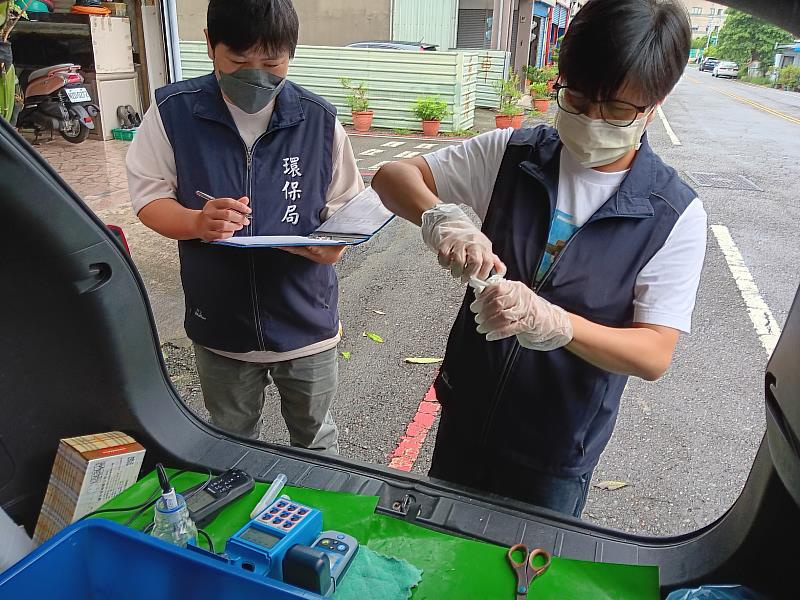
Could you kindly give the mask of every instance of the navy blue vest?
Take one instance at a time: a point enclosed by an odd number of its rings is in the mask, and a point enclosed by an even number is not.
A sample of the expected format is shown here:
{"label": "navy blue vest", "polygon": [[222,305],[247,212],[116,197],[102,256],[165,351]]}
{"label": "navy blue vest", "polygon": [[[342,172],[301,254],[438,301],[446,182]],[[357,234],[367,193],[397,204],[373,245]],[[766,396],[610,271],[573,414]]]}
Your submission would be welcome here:
{"label": "navy blue vest", "polygon": [[[515,338],[489,343],[478,332],[469,306],[475,296],[470,288],[450,335],[445,360],[435,385],[439,401],[465,440],[473,440],[488,456],[562,476],[583,474],[595,466],[612,433],[627,377],[598,369],[565,349],[543,352],[521,348]],[[663,245],[677,220],[697,194],[654,154],[645,139],[622,186],[568,242],[537,289],[539,296],[591,321],[615,328],[632,324],[635,281],[638,273]],[[554,128],[542,127],[514,132],[502,161],[483,229],[494,245],[494,250],[508,267],[507,279],[532,283],[542,258],[556,204],[561,143]]]}
{"label": "navy blue vest", "polygon": [[[269,127],[248,152],[223,99],[214,74],[166,86],[155,93],[163,125],[174,152],[177,169],[178,201],[187,208],[201,209],[205,202],[194,194],[198,189],[215,197],[250,197],[251,224],[235,235],[307,235],[320,225],[332,172],[332,149],[336,111],[329,103],[288,81],[278,96]],[[192,240],[179,242],[182,281],[185,297],[185,328],[190,339],[203,346],[233,352],[264,350],[284,352],[334,337],[338,330],[338,287],[335,269],[280,250],[230,248]]]}

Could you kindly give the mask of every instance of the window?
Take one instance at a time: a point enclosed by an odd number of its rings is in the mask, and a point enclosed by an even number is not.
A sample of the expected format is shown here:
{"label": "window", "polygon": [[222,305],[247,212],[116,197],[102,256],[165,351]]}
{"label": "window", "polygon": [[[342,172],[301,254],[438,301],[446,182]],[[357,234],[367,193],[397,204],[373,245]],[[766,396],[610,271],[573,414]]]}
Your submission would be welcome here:
{"label": "window", "polygon": [[713,8],[709,8],[709,14],[713,16],[714,14],[715,16],[715,9],[712,7]]}
{"label": "window", "polygon": [[717,9],[717,15],[722,15],[724,11],[724,9]]}
{"label": "window", "polygon": [[484,9],[459,9],[458,14],[458,19],[457,40],[456,47],[461,48],[485,48],[489,46],[491,41],[491,28],[490,24],[492,16],[492,11]]}
{"label": "window", "polygon": [[[763,190],[746,192],[758,207],[750,224],[725,205],[732,191],[685,180],[699,194],[713,226],[707,233],[707,254],[695,310],[694,334],[683,336],[668,374],[655,384],[630,378],[614,433],[591,482],[622,481],[629,485],[616,491],[590,488],[585,521],[637,534],[680,535],[702,526],[731,506],[746,478],[763,434],[764,350],[759,329],[754,328],[719,240],[733,240],[777,323],[783,321],[800,278],[796,268],[800,253],[791,237],[792,226],[770,227],[784,210],[788,224],[800,218],[790,201],[800,182],[800,163],[787,164],[775,177],[764,176],[748,154],[725,151],[737,141],[726,122],[746,108],[748,118],[765,127],[748,127],[746,142],[761,144],[760,165],[790,156],[799,143],[781,130],[778,115],[749,106],[691,81],[709,82],[718,60],[709,60],[726,11],[721,1],[682,0],[691,19],[692,37],[706,36],[692,58],[702,57],[704,73],[691,69],[672,93],[665,114],[685,150],[675,152],[659,118],[651,124],[651,146],[683,174],[692,173],[706,184],[739,186],[732,174],[738,173]],[[374,269],[394,266],[391,252],[376,253],[377,248],[403,248],[404,238],[388,229],[357,255],[346,256],[339,267],[341,319],[350,333],[340,347],[348,358],[340,356],[339,400],[333,412],[340,427],[340,443],[344,457],[402,466],[426,474],[435,444],[435,419],[424,413],[427,438],[412,435],[420,422],[416,414],[434,379],[436,366],[409,366],[405,356],[443,357],[451,325],[465,290],[459,285],[447,286],[449,274],[439,273],[435,256],[410,254],[401,259],[430,272],[420,280],[436,287],[420,290],[418,273],[392,278],[391,286],[347,275],[356,271],[379,278]],[[297,51],[304,61],[327,62],[320,47],[372,40],[438,41],[428,37],[426,15],[384,14],[382,22],[364,7],[391,4],[372,0],[332,0],[326,4],[342,13],[333,25],[326,11],[310,10],[300,17],[304,43],[316,47],[312,56],[305,45]],[[157,301],[156,321],[168,332],[163,337],[184,343],[183,311],[174,242],[149,233],[151,239],[129,237],[144,280],[152,282],[154,298],[177,299],[175,307]],[[408,148],[420,156],[446,143],[433,137],[429,145],[402,138],[358,138],[352,144],[359,167],[370,173]],[[454,46],[481,50],[490,46],[493,1],[460,1]],[[165,361],[187,406],[205,418],[206,414],[191,347],[164,344]],[[184,75],[210,73],[203,33],[203,17],[192,2],[178,2],[180,44],[196,53]],[[353,60],[350,76],[370,87],[370,103],[412,102],[425,86],[403,97],[375,82],[381,70]],[[263,414],[263,440],[278,444],[289,442],[275,386],[269,386]],[[530,14],[513,35],[537,24],[533,46],[510,44],[534,65],[555,27]],[[479,51],[474,85],[489,98],[492,91],[485,51]],[[425,345],[394,323],[392,312],[426,325]],[[735,93],[773,109],[766,96],[761,100],[757,88],[744,86]],[[677,118],[683,112],[706,123],[701,130],[672,117],[671,102]],[[42,144],[40,151],[59,161],[65,145]],[[293,75],[299,85],[314,85],[313,68]],[[335,82],[324,90],[343,109],[343,96]],[[420,450],[413,458],[403,454],[409,437],[416,437]],[[357,328],[381,336],[383,345],[357,333]],[[368,361],[364,357],[380,350],[390,360]],[[492,110],[480,107],[476,112],[495,125]],[[83,181],[75,189],[90,197],[94,190]],[[172,257],[169,270],[160,268],[158,257]],[[373,407],[391,404],[391,413],[375,414]],[[735,345],[747,351],[723,352],[718,347]],[[359,259],[368,253],[375,262],[366,267]],[[405,51],[407,62],[426,53]],[[393,18],[401,19],[403,25],[389,29]],[[416,243],[417,230],[403,230]],[[702,179],[707,170],[720,179]],[[722,76],[738,76],[734,66]],[[703,165],[697,165],[697,154],[704,153]],[[781,253],[770,253],[769,246],[781,247]],[[316,4],[297,0],[296,7]],[[426,77],[416,70],[418,83]],[[715,133],[711,144],[706,129]]]}

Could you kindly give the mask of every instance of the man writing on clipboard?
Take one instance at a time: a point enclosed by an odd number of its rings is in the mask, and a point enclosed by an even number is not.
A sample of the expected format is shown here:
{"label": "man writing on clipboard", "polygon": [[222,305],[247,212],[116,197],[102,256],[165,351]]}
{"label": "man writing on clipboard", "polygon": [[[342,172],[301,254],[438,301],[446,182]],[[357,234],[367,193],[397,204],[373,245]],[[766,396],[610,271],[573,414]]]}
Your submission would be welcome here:
{"label": "man writing on clipboard", "polygon": [[[215,73],[173,84],[156,91],[157,104],[148,111],[126,157],[132,205],[142,223],[164,236],[178,240],[185,302],[185,328],[194,348],[205,403],[214,425],[240,436],[258,438],[265,386],[275,382],[292,445],[338,454],[338,430],[330,412],[338,383],[337,346],[340,339],[337,278],[333,266],[343,254],[344,246],[241,249],[203,243],[237,236],[308,235],[337,209],[365,189],[348,139],[331,104],[287,80],[288,65],[297,45],[299,22],[290,0],[210,0],[206,36]],[[214,198],[207,202],[196,195],[198,189]]]}

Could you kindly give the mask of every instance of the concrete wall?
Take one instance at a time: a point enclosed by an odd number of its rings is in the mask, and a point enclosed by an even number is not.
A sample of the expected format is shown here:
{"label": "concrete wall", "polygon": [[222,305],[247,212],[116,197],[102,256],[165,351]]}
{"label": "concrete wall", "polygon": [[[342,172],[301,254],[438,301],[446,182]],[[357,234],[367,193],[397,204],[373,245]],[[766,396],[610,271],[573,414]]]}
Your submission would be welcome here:
{"label": "concrete wall", "polygon": [[[391,0],[293,0],[300,19],[300,44],[340,46],[359,41],[383,39],[390,39],[391,9]],[[207,3],[202,0],[177,0],[179,38],[186,41],[200,41],[204,39],[203,32],[206,22],[206,13]]]}
{"label": "concrete wall", "polygon": [[460,0],[458,7],[460,9],[483,9],[492,10],[494,6],[494,0]]}
{"label": "concrete wall", "polygon": [[178,28],[179,38],[182,40],[201,41],[205,39],[203,32],[206,26],[206,16],[207,2],[200,0],[176,0],[178,16]]}

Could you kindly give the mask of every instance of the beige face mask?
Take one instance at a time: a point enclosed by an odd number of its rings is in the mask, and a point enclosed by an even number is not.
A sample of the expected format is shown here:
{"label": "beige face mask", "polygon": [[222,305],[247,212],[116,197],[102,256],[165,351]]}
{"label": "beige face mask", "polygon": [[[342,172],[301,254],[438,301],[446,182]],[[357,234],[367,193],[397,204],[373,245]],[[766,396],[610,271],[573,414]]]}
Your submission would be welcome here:
{"label": "beige face mask", "polygon": [[611,164],[633,149],[638,150],[641,145],[641,139],[648,123],[649,112],[626,127],[615,126],[600,119],[593,119],[581,114],[572,114],[559,108],[555,120],[555,126],[563,143],[586,169]]}

